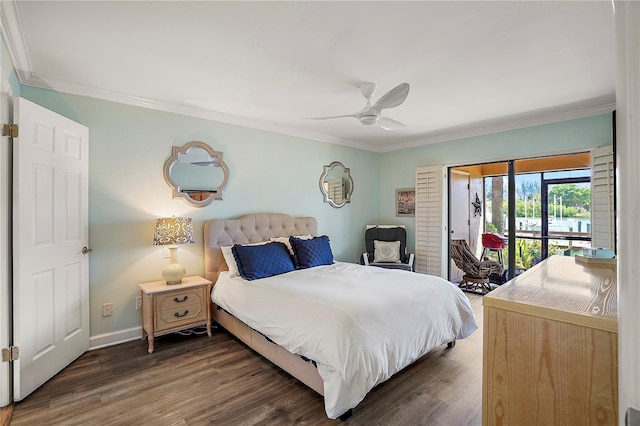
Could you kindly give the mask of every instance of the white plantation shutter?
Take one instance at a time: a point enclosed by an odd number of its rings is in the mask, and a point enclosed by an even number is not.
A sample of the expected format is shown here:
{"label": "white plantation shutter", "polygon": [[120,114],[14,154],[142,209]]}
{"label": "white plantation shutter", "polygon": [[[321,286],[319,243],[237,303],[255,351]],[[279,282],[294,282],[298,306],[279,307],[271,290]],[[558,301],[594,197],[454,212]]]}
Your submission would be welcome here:
{"label": "white plantation shutter", "polygon": [[591,151],[591,241],[592,247],[610,248],[615,250],[615,244],[614,225],[615,221],[614,208],[614,195],[615,191],[614,182],[613,147],[610,145],[603,147],[596,148]]}
{"label": "white plantation shutter", "polygon": [[443,166],[420,167],[416,171],[416,203],[415,222],[416,236],[415,240],[416,266],[416,272],[445,277],[447,273],[446,263],[449,257],[443,255],[444,251],[443,247],[448,247],[446,240],[447,235],[445,218],[443,214],[443,208],[446,204],[445,182],[446,172]]}

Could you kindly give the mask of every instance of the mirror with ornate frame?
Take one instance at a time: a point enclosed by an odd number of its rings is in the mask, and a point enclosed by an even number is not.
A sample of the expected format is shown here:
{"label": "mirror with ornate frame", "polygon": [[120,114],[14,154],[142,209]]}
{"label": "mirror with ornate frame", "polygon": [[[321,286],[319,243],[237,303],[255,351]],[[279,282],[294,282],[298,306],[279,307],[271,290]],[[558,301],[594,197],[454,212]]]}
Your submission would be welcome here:
{"label": "mirror with ornate frame", "polygon": [[164,177],[168,185],[172,188],[173,198],[183,198],[188,203],[197,207],[202,207],[208,205],[214,200],[222,199],[223,191],[229,181],[229,169],[222,159],[223,153],[214,150],[204,142],[193,141],[181,146],[172,146],[172,156],[164,163]]}
{"label": "mirror with ornate frame", "polygon": [[350,169],[345,167],[342,163],[335,161],[327,165],[323,165],[323,172],[320,178],[319,183],[320,189],[323,195],[323,201],[328,203],[335,208],[339,208],[350,202],[350,198],[354,188],[353,180],[350,174]]}

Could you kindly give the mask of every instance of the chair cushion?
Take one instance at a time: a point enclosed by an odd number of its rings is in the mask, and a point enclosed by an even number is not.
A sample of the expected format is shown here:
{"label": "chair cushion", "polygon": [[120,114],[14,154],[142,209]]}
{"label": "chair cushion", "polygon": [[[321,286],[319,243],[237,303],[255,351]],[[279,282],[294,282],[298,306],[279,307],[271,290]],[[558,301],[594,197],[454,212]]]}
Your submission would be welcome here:
{"label": "chair cushion", "polygon": [[384,241],[374,240],[374,263],[384,262],[391,263],[400,263],[400,241]]}

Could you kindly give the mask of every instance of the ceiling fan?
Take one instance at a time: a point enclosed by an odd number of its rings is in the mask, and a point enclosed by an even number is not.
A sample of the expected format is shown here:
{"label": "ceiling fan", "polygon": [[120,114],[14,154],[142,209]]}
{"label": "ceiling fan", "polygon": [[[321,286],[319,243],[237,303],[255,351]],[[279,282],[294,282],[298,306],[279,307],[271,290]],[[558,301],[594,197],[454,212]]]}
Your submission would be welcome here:
{"label": "ceiling fan", "polygon": [[399,106],[404,102],[408,94],[410,86],[408,83],[402,83],[392,89],[383,95],[375,104],[371,105],[371,97],[375,94],[376,87],[376,83],[361,83],[359,87],[363,96],[366,98],[367,102],[364,108],[354,114],[323,117],[313,117],[309,119],[322,120],[347,117],[352,117],[358,119],[362,125],[372,125],[377,123],[380,127],[386,130],[396,130],[407,126],[398,121],[381,115],[382,110]]}

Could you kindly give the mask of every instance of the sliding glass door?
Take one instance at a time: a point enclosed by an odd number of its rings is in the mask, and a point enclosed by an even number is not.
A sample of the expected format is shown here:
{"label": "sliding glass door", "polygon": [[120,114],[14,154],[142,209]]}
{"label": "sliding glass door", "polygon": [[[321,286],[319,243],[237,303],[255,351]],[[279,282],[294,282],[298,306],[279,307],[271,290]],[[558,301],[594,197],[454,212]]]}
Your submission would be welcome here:
{"label": "sliding glass door", "polygon": [[[477,258],[485,257],[495,260],[502,259],[510,278],[530,268],[549,256],[557,254],[570,255],[579,254],[584,247],[591,247],[592,234],[607,223],[602,220],[598,221],[598,212],[602,217],[608,204],[599,201],[598,194],[610,195],[610,191],[597,189],[591,195],[592,157],[590,151],[570,154],[450,167],[449,180],[454,175],[465,176],[464,184],[459,186],[450,181],[449,204],[450,216],[449,228],[456,234],[450,234],[450,238],[464,238]],[[496,233],[503,239],[502,249],[498,250],[491,246],[486,251],[482,241],[485,233]],[[594,180],[596,188],[610,188],[599,184],[596,172]],[[452,273],[451,280],[459,279],[458,275]],[[461,215],[462,220],[456,221],[456,214]],[[605,175],[603,180],[610,181],[609,176]],[[455,272],[455,268],[450,267],[450,272]]]}
{"label": "sliding glass door", "polygon": [[512,277],[529,268],[551,255],[558,254],[570,255],[585,247],[590,247],[591,233],[590,217],[591,213],[590,176],[590,168],[578,168],[570,170],[562,170],[552,158],[516,160],[504,163],[501,174],[484,177],[485,206],[484,231],[499,234],[509,242],[503,253],[505,264],[509,269],[509,276]]}

